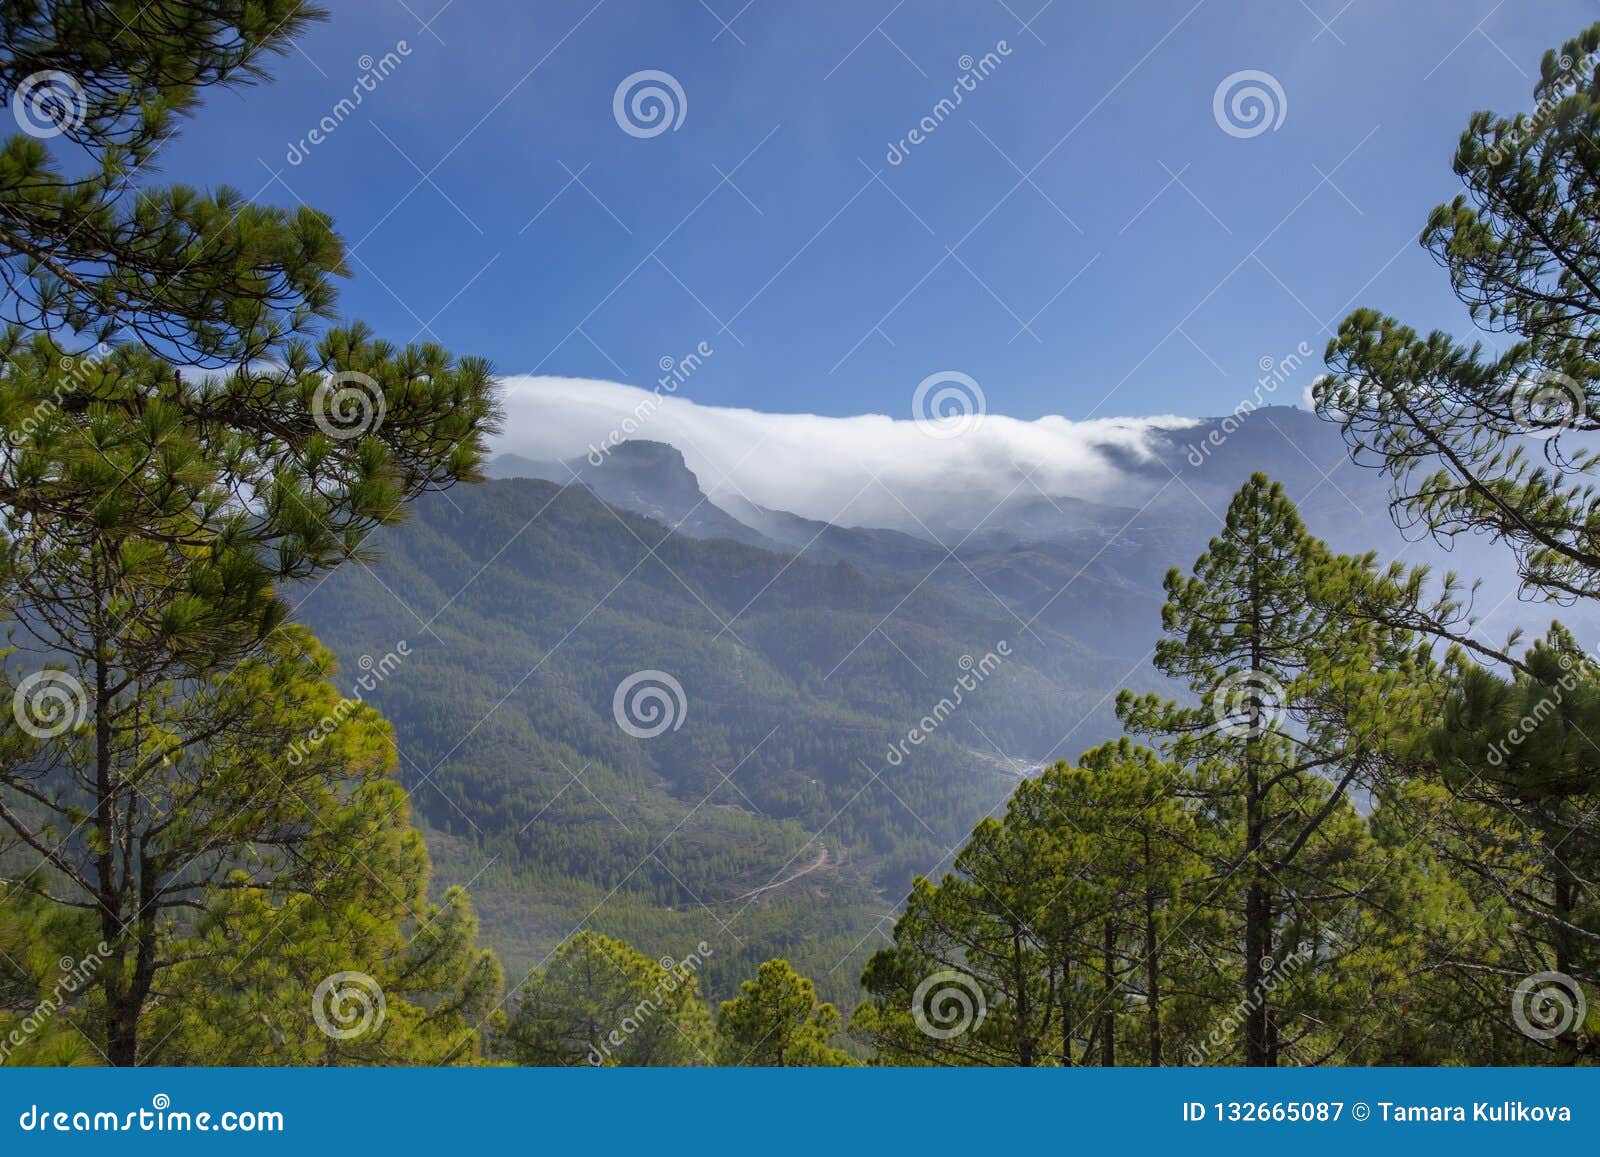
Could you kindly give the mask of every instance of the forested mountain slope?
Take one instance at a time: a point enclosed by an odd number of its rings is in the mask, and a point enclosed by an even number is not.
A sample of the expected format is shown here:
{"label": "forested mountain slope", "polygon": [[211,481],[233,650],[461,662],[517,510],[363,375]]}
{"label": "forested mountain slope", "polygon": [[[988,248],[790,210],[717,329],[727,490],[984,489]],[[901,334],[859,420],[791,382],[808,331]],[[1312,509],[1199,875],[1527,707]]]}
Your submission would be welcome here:
{"label": "forested mountain slope", "polygon": [[[824,565],[723,540],[696,540],[602,503],[582,487],[506,479],[421,500],[407,525],[375,536],[382,561],[335,577],[307,596],[299,611],[342,658],[348,680],[404,645],[405,655],[367,695],[394,723],[416,809],[435,836],[437,858],[474,882],[489,934],[514,965],[550,948],[609,894],[592,924],[666,953],[675,934],[726,944],[722,963],[785,951],[826,975],[894,904],[912,874],[933,870],[981,816],[1003,801],[1019,775],[1068,743],[1076,750],[1115,731],[1110,690],[1143,676],[991,597],[960,599],[935,584],[866,575],[845,561]],[[612,709],[619,683],[645,669],[669,673],[684,690],[678,726],[645,740],[623,731]],[[974,684],[957,711],[912,744],[906,735],[965,679]],[[825,852],[820,865],[793,885],[770,888]],[[829,889],[829,903],[798,895],[799,887]],[[851,987],[856,961],[832,974]]]}

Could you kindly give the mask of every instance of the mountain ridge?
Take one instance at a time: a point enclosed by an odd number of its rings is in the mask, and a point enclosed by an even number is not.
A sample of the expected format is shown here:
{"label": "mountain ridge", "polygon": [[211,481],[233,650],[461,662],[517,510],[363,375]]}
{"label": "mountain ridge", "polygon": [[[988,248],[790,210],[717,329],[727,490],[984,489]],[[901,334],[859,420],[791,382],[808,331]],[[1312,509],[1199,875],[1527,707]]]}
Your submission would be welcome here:
{"label": "mountain ridge", "polygon": [[[591,926],[662,954],[705,939],[725,945],[707,988],[724,996],[766,956],[784,954],[820,980],[825,997],[853,1004],[859,967],[913,876],[938,872],[978,819],[1004,803],[1018,776],[1119,734],[1111,703],[1120,687],[1163,688],[1148,660],[1161,629],[1162,575],[1188,566],[1218,529],[1232,491],[1264,460],[1275,468],[1313,531],[1333,544],[1394,540],[1381,475],[1350,465],[1335,429],[1303,411],[1271,412],[1266,421],[1218,419],[1156,436],[1157,459],[1128,464],[1127,507],[1014,488],[1003,502],[928,491],[915,534],[901,528],[842,526],[757,504],[730,489],[710,497],[678,448],[646,440],[620,443],[597,460],[496,459],[493,480],[419,500],[409,522],[376,534],[377,564],[340,571],[307,599],[303,615],[349,669],[409,638],[411,657],[370,696],[394,725],[406,783],[444,882],[473,882],[487,938],[515,969],[538,961],[577,926]],[[642,740],[622,727],[615,699],[630,678],[666,673],[681,687],[683,716],[665,733]],[[995,669],[981,684],[961,690],[975,666]]]}

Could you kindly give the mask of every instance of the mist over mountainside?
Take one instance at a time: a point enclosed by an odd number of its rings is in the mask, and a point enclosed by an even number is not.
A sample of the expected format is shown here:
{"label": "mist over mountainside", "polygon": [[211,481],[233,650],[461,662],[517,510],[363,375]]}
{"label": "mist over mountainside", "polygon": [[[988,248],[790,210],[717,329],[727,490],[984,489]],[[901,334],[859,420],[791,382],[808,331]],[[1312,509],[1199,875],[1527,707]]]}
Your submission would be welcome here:
{"label": "mist over mountainside", "polygon": [[[693,538],[726,538],[827,562],[846,561],[870,574],[896,574],[1014,599],[1024,618],[1043,612],[1056,627],[1116,654],[1140,655],[1159,630],[1160,580],[1170,566],[1186,567],[1216,532],[1233,493],[1258,469],[1284,485],[1311,530],[1335,549],[1355,553],[1376,549],[1380,561],[1430,567],[1437,579],[1449,570],[1482,583],[1473,604],[1483,638],[1500,641],[1514,628],[1541,634],[1553,617],[1600,637],[1600,624],[1585,610],[1521,601],[1507,555],[1493,544],[1466,536],[1448,544],[1400,533],[1389,515],[1389,485],[1380,472],[1354,463],[1335,426],[1296,406],[1265,406],[1234,416],[1196,420],[1118,421],[1106,430],[1082,422],[1071,452],[1100,460],[1104,477],[1086,489],[1097,498],[1045,489],[1061,476],[1049,460],[998,462],[993,475],[975,482],[964,451],[953,456],[948,443],[918,433],[930,463],[912,481],[867,477],[834,520],[823,520],[756,501],[738,486],[749,457],[708,456],[715,439],[671,445],[641,436],[564,461],[536,461],[505,452],[489,466],[495,477],[529,477],[585,486],[606,502],[647,516]],[[820,476],[835,468],[847,476],[833,492],[858,482],[853,462],[842,462],[825,425],[816,428],[812,469],[788,489],[797,506],[809,503]],[[783,481],[763,475],[759,487],[784,493]],[[1070,583],[1076,594],[1063,605],[1058,593]],[[875,523],[849,521],[877,511]]]}
{"label": "mist over mountainside", "polygon": [[[772,953],[796,959],[834,999],[854,1000],[855,976],[913,875],[938,873],[977,820],[1004,801],[1019,775],[1119,734],[1111,704],[1119,688],[1159,686],[1151,664],[1167,568],[1187,568],[1215,532],[1234,489],[1257,468],[1282,480],[1312,529],[1338,548],[1383,541],[1408,563],[1452,558],[1432,543],[1407,543],[1389,523],[1384,479],[1351,463],[1335,429],[1305,411],[1276,406],[1237,418],[1144,429],[1136,449],[1121,434],[1084,452],[1103,456],[1124,502],[1048,493],[1034,482],[1051,472],[1008,467],[1007,479],[975,488],[929,475],[900,495],[869,479],[902,513],[892,526],[842,525],[755,502],[734,486],[731,463],[710,495],[680,447],[640,437],[562,461],[503,454],[490,465],[494,480],[422,499],[408,523],[375,536],[380,562],[340,572],[309,596],[300,612],[354,673],[406,640],[408,657],[368,696],[394,724],[409,786],[444,883],[471,880],[489,939],[515,969],[535,962],[584,921],[655,952],[697,937],[727,945],[707,982],[722,993]],[[637,672],[666,673],[676,685],[663,701],[676,726],[642,739],[622,726],[618,690]],[[1540,627],[1538,610],[1511,599],[1494,610],[1497,629],[1518,615]],[[965,692],[958,685],[977,666],[985,677]]]}

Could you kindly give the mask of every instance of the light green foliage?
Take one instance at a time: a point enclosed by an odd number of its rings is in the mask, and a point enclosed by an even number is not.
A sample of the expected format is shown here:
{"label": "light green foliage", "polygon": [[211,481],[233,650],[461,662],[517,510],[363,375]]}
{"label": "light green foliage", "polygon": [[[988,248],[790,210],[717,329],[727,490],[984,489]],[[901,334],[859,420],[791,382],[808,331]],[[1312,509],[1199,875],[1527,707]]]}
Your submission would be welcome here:
{"label": "light green foliage", "polygon": [[1177,1027],[1198,1017],[1195,994],[1210,984],[1205,970],[1195,974],[1181,954],[1160,949],[1195,905],[1206,867],[1195,851],[1205,838],[1184,799],[1184,769],[1124,740],[1088,752],[1076,767],[1060,763],[1018,786],[1003,818],[982,821],[941,882],[918,878],[894,933],[896,945],[873,956],[862,981],[870,996],[852,1018],[852,1029],[874,1041],[880,1060],[892,1063],[995,1064],[1164,1063]]}
{"label": "light green foliage", "polygon": [[848,1053],[831,1045],[840,1027],[840,1015],[832,1004],[818,1002],[812,981],[796,973],[786,960],[774,959],[761,964],[755,979],[743,981],[739,995],[721,1005],[717,1015],[715,1033],[716,1057],[719,1064],[756,1067],[826,1067],[853,1064]]}
{"label": "light green foliage", "polygon": [[23,889],[0,882],[0,1065],[60,1066],[101,1064],[104,1059],[90,1038],[96,1002],[95,980],[102,962],[95,940],[94,922],[87,915],[47,901]]}
{"label": "light green foliage", "polygon": [[[104,715],[118,737],[106,761],[126,787],[108,809],[96,787],[102,749],[86,724],[48,743],[56,771],[38,803],[87,829],[89,840],[67,841],[47,821],[39,826],[46,867],[17,887],[50,888],[93,905],[95,937],[110,946],[97,977],[99,1020],[84,1030],[113,1061],[123,1048],[143,1063],[279,1059],[284,1063],[320,1063],[332,1054],[327,1036],[307,1031],[312,992],[323,977],[344,969],[368,973],[392,993],[393,1025],[367,1056],[435,1063],[475,1055],[475,1027],[491,1011],[499,992],[499,965],[477,953],[470,905],[459,891],[447,894],[442,912],[426,902],[427,858],[398,783],[390,729],[371,708],[342,698],[332,685],[333,659],[302,627],[287,627],[270,637],[264,653],[195,688],[157,687],[112,703]],[[139,888],[102,887],[103,868],[119,874],[126,863]],[[403,999],[410,993],[428,1003],[418,1027],[409,1028]]]}

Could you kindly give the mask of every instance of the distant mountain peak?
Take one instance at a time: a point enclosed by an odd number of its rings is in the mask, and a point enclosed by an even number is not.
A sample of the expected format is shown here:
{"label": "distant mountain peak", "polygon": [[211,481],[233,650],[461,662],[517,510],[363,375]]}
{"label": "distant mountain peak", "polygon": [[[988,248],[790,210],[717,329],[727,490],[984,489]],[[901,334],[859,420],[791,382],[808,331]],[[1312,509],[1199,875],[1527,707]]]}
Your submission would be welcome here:
{"label": "distant mountain peak", "polygon": [[[631,439],[617,444],[608,451],[597,451],[603,459],[619,463],[678,469],[693,476],[680,449],[668,443],[645,439]],[[587,461],[597,466],[592,455]]]}
{"label": "distant mountain peak", "polygon": [[541,479],[562,485],[579,484],[607,504],[643,515],[694,538],[709,539],[723,538],[772,549],[776,544],[711,502],[679,449],[667,443],[644,439],[627,441],[561,462],[541,462],[511,454],[501,454],[490,462],[487,473],[494,478],[523,477]]}

